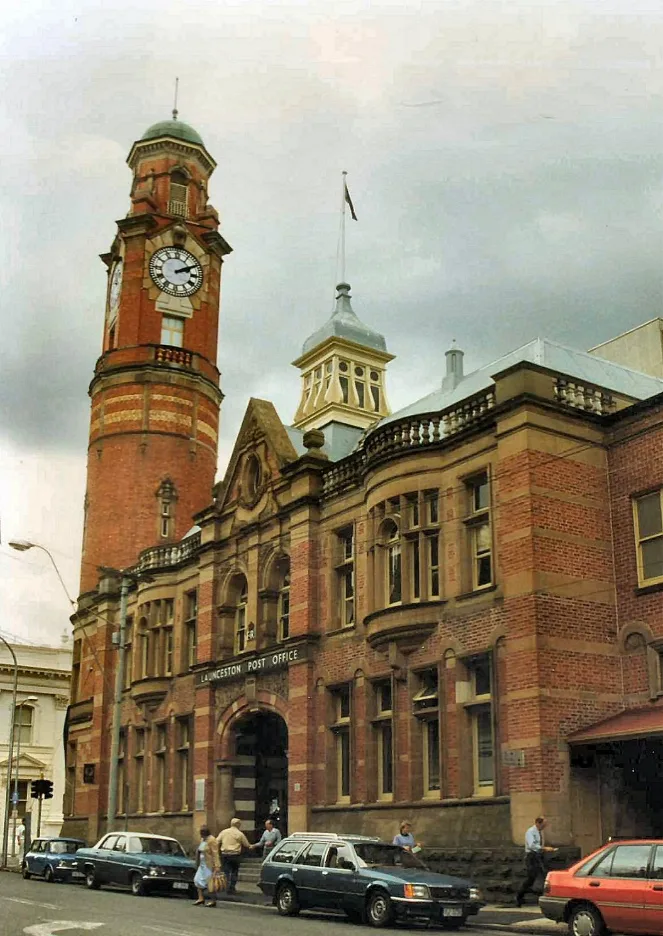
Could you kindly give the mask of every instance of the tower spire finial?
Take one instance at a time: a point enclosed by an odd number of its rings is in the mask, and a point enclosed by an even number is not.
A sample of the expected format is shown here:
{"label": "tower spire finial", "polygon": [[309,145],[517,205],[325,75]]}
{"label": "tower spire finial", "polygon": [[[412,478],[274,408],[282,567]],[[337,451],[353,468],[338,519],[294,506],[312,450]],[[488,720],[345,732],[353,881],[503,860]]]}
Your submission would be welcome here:
{"label": "tower spire finial", "polygon": [[172,115],[174,120],[177,120],[178,116],[177,102],[178,100],[178,93],[179,79],[177,76],[175,80],[174,107],[173,105]]}

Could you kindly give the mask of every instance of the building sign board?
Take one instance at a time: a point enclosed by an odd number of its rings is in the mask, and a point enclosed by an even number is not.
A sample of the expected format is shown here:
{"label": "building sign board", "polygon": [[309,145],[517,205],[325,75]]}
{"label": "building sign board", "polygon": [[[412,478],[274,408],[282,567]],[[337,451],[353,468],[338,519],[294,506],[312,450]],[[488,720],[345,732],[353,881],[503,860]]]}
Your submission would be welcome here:
{"label": "building sign board", "polygon": [[219,663],[197,673],[196,686],[214,685],[253,675],[259,675],[277,670],[284,669],[291,665],[308,659],[308,644],[302,643],[297,645],[278,648],[234,662]]}
{"label": "building sign board", "polygon": [[525,750],[509,749],[502,750],[502,763],[505,766],[520,767],[525,767]]}

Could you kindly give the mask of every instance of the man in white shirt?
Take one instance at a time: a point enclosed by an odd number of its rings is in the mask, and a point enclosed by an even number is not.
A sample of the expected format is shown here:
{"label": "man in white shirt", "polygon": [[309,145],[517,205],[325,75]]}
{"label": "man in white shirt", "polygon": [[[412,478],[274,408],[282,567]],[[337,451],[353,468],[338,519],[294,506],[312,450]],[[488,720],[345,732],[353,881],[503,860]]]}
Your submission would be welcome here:
{"label": "man in white shirt", "polygon": [[263,859],[272,851],[281,840],[282,837],[280,832],[274,825],[271,819],[265,820],[265,828],[258,842],[252,845],[250,849],[262,849]]}
{"label": "man in white shirt", "polygon": [[526,877],[516,896],[516,902],[518,907],[522,906],[525,894],[532,889],[539,875],[545,876],[544,853],[549,852],[554,852],[558,849],[544,845],[543,831],[546,826],[546,819],[541,816],[536,818],[534,825],[527,829],[525,837],[525,847]]}

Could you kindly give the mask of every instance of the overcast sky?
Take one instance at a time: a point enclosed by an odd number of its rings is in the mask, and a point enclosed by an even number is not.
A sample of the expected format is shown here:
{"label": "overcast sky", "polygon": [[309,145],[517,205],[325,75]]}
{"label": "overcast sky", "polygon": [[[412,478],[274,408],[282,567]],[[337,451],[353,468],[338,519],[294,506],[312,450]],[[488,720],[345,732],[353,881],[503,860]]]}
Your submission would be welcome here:
{"label": "overcast sky", "polygon": [[71,593],[77,594],[89,411],[88,386],[101,345],[106,276],[98,254],[107,250],[129,205],[130,172],[124,163],[131,145],[151,123],[170,115],[175,75],[180,77],[179,116],[198,130],[218,164],[209,193],[222,218],[221,232],[235,250],[224,265],[218,358],[224,392],[219,469],[223,470],[249,396],[271,399],[286,422],[292,420],[299,391],[298,372],[290,366],[304,339],[330,314],[336,270],[340,172],[344,168],[359,220],[348,224],[347,270],[358,315],[385,334],[395,361],[389,366],[388,391],[393,410],[432,390],[443,376],[444,352],[454,337],[466,353],[466,371],[540,335],[584,349],[661,313],[663,290],[663,7],[659,0],[526,0],[360,2],[255,0],[96,2],[23,0],[4,7],[0,46],[1,245],[0,474],[0,631],[55,644],[67,623],[68,603],[45,554],[11,552],[8,539],[29,538],[50,548]]}

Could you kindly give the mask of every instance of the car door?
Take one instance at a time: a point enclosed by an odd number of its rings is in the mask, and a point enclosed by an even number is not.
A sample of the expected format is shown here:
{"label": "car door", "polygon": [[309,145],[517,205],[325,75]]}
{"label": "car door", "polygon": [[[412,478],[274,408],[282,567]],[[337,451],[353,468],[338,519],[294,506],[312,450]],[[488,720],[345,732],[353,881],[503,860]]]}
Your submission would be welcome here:
{"label": "car door", "polygon": [[300,904],[307,907],[327,907],[327,891],[324,885],[323,872],[324,857],[329,847],[326,842],[312,842],[298,859],[297,867],[293,867],[293,878],[296,883]]}
{"label": "car door", "polygon": [[44,842],[38,838],[31,845],[29,851],[33,853],[28,860],[27,858],[28,870],[33,874],[43,874],[44,868],[44,859],[43,850]]}
{"label": "car door", "polygon": [[643,927],[643,931],[659,934],[663,934],[663,845],[658,844],[655,848],[650,868],[645,897],[645,909]]}
{"label": "car door", "polygon": [[326,896],[325,906],[338,910],[352,909],[355,904],[355,893],[357,880],[355,855],[349,845],[345,843],[330,846],[324,862],[323,873],[323,891]]}
{"label": "car door", "polygon": [[123,886],[129,885],[129,857],[127,854],[127,836],[120,833],[117,837],[113,847],[111,862],[111,879],[112,883]]}
{"label": "car door", "polygon": [[96,876],[98,883],[110,883],[112,879],[113,848],[118,836],[117,834],[109,834],[99,842],[98,846],[94,850],[95,854],[93,860]]}
{"label": "car door", "polygon": [[648,871],[652,848],[651,842],[619,845],[605,855],[587,876],[586,896],[599,908],[608,929],[620,932],[643,932],[643,924],[646,896],[650,886]]}

